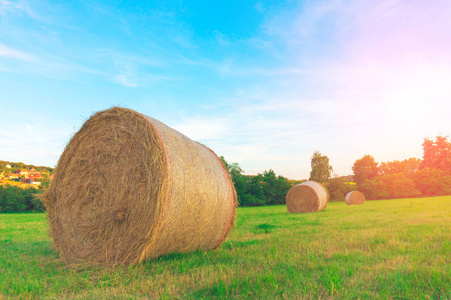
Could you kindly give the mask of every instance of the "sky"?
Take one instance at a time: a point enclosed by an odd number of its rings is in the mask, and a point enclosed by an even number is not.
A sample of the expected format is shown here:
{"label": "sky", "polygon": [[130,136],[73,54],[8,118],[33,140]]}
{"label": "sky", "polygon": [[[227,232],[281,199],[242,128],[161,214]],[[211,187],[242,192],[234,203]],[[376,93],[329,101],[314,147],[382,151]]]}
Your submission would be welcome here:
{"label": "sky", "polygon": [[277,174],[293,179],[307,179],[311,170],[310,160],[315,149],[327,156],[336,175],[351,175],[354,161],[369,153],[379,162],[421,157],[424,138],[451,134],[451,0],[368,0],[248,1],[244,0],[212,1],[82,1],[0,0],[0,160],[55,167],[69,139],[94,112],[117,106],[126,107],[157,119],[210,148],[229,162],[237,162],[249,176],[272,168]]}

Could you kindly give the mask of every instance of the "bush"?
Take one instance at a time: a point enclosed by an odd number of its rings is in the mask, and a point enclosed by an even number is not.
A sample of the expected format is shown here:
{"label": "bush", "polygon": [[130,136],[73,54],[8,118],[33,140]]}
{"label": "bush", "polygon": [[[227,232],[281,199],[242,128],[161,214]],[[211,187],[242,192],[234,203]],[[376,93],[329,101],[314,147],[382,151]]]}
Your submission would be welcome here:
{"label": "bush", "polygon": [[393,199],[398,198],[418,197],[421,193],[415,188],[415,184],[412,179],[407,177],[404,173],[396,173],[394,174],[386,175],[381,177],[382,182],[384,183],[388,191],[389,195],[388,197]]}
{"label": "bush", "polygon": [[389,196],[389,192],[387,188],[384,183],[379,176],[374,178],[363,181],[359,186],[359,191],[363,193],[366,199],[372,200],[379,199],[387,199]]}
{"label": "bush", "polygon": [[7,185],[6,187],[0,185],[0,212],[17,212],[33,210],[34,211],[44,211],[44,206],[40,200],[36,195],[43,192],[32,188],[26,189],[25,190],[15,186],[11,186]]}
{"label": "bush", "polygon": [[285,204],[285,197],[288,191],[293,185],[289,180],[282,176],[277,176],[273,170],[265,171],[261,175],[260,173],[255,176],[249,176],[243,175],[244,171],[240,168],[238,163],[229,163],[221,156],[220,158],[230,173],[237,195],[238,201],[240,206],[259,206],[268,205]]}
{"label": "bush", "polygon": [[446,174],[443,170],[431,168],[426,167],[416,172],[413,177],[413,180],[417,189],[421,192],[422,196],[436,196],[447,195],[451,194],[451,176]]}
{"label": "bush", "polygon": [[16,187],[9,186],[5,187],[1,186],[0,189],[0,212],[8,212],[21,211],[25,211],[27,207],[25,199],[20,188]]}
{"label": "bush", "polygon": [[328,190],[330,196],[330,200],[333,201],[345,201],[346,194],[352,191],[358,190],[356,184],[349,182],[346,178],[340,177],[338,178],[334,178],[330,179],[328,184],[325,186]]}

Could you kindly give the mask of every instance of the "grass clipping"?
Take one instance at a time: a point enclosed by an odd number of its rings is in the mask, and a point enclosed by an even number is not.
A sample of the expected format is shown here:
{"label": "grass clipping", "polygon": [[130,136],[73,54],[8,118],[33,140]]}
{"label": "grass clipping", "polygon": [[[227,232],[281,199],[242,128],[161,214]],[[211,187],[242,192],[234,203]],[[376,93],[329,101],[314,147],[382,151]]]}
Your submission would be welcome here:
{"label": "grass clipping", "polygon": [[209,250],[217,248],[225,238],[233,225],[236,203],[236,194],[228,172],[213,151],[154,119],[128,109],[116,107],[94,114],[71,139],[60,158],[54,173],[54,180],[43,198],[47,210],[51,236],[55,246],[65,263],[93,263],[103,265],[136,264],[146,259],[153,259],[169,253],[194,251],[198,249]]}
{"label": "grass clipping", "polygon": [[354,205],[363,204],[365,201],[365,197],[361,192],[357,191],[350,191],[346,196],[345,200],[347,205]]}
{"label": "grass clipping", "polygon": [[286,201],[287,209],[289,213],[299,213],[316,212],[325,209],[329,200],[329,196],[327,191],[324,186],[317,182],[313,181],[308,181],[303,183],[302,183],[295,186],[289,190],[286,196]]}

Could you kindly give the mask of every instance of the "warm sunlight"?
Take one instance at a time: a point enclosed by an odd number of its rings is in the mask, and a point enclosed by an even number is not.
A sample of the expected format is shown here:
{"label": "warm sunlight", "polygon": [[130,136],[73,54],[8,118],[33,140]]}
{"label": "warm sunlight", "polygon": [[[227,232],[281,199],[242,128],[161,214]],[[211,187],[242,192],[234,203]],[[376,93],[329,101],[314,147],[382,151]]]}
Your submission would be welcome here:
{"label": "warm sunlight", "polygon": [[451,0],[214,0],[114,1],[0,0],[0,300],[7,299],[428,299],[451,299]]}
{"label": "warm sunlight", "polygon": [[82,2],[75,7],[36,0],[19,2],[0,1],[0,67],[1,111],[20,112],[22,126],[16,126],[17,113],[5,114],[0,130],[1,156],[12,161],[27,161],[54,166],[69,137],[93,112],[120,105],[148,114],[200,141],[232,161],[240,162],[247,172],[254,174],[269,166],[279,173],[292,178],[308,178],[309,156],[316,148],[330,153],[336,174],[350,175],[352,162],[360,156],[370,152],[382,160],[421,156],[420,142],[424,137],[450,131],[449,113],[451,109],[451,32],[450,4],[402,1],[290,1],[277,4],[265,1],[221,3],[174,2],[157,5],[152,2],[130,5],[123,3]]}

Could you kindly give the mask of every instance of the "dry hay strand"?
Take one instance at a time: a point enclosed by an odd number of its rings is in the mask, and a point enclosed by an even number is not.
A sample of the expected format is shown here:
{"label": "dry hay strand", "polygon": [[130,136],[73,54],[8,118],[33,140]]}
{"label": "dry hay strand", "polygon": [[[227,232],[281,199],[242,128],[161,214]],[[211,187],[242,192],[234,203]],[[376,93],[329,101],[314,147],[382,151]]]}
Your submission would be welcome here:
{"label": "dry hay strand", "polygon": [[153,259],[172,252],[187,252],[199,249],[208,250],[217,248],[225,238],[233,225],[236,203],[236,193],[227,170],[213,151],[154,119],[128,109],[116,107],[92,115],[69,142],[59,160],[55,170],[53,182],[43,198],[47,210],[51,237],[63,260],[68,264],[92,263],[101,265],[136,264],[146,259]]}
{"label": "dry hay strand", "polygon": [[346,196],[345,200],[347,205],[354,205],[363,204],[365,201],[365,197],[361,192],[357,191],[350,191]]}
{"label": "dry hay strand", "polygon": [[302,183],[295,186],[289,190],[286,196],[286,201],[287,209],[289,213],[297,213],[316,212],[325,209],[329,200],[329,196],[327,191],[324,186],[317,182],[313,181],[308,181],[303,183]]}

